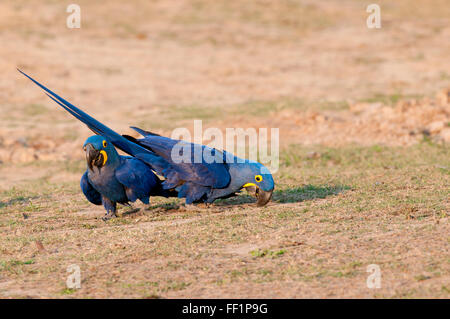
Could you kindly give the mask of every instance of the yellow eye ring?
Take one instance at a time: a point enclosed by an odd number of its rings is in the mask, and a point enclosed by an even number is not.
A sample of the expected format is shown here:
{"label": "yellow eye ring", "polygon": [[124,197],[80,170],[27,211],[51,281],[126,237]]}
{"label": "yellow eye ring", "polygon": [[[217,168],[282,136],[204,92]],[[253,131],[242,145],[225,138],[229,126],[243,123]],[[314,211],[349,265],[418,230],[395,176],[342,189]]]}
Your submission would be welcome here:
{"label": "yellow eye ring", "polygon": [[257,182],[261,182],[263,179],[261,175],[256,175],[255,178],[256,183]]}
{"label": "yellow eye ring", "polygon": [[107,143],[106,140],[103,140],[103,148],[106,148],[107,147]]}

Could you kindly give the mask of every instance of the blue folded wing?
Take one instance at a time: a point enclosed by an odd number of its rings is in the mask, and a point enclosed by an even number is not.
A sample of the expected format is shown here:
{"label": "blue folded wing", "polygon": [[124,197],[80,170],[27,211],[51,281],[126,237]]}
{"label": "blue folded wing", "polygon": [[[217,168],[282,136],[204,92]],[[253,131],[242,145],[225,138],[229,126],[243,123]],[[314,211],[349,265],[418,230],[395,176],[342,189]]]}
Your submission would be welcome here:
{"label": "blue folded wing", "polygon": [[[137,140],[140,144],[148,148],[155,154],[165,159],[169,164],[163,171],[163,176],[166,178],[165,185],[173,186],[184,181],[189,181],[204,186],[215,188],[225,188],[229,183],[231,178],[229,173],[222,153],[216,150],[203,145],[193,144],[156,135],[148,135],[141,139]],[[185,150],[191,153],[184,157],[187,161],[174,160],[172,151],[177,145],[177,150],[173,154],[178,155],[182,158]],[[216,156],[220,161],[206,162],[203,154],[209,154],[213,157]],[[177,154],[179,148],[180,152]]]}
{"label": "blue folded wing", "polygon": [[90,203],[97,205],[101,205],[102,203],[102,198],[100,193],[95,190],[88,180],[87,171],[83,174],[83,175],[80,182],[80,186],[82,190],[83,193]]}
{"label": "blue folded wing", "polygon": [[[75,106],[58,95],[23,72],[18,70],[24,75],[45,91],[50,98],[72,115],[79,120],[84,123],[97,134],[105,136],[118,148],[127,153],[141,159],[153,167],[157,172],[165,177],[164,188],[174,188],[187,182],[191,182],[202,186],[216,188],[223,188],[227,186],[231,179],[226,163],[207,163],[202,159],[198,162],[194,157],[197,152],[193,150],[199,147],[203,150],[212,150],[208,147],[189,143],[192,151],[191,160],[187,163],[175,163],[172,159],[171,155],[173,147],[180,141],[155,135],[152,133],[140,130],[147,136],[137,142],[132,142],[109,128]],[[130,187],[130,196],[140,198],[137,194],[143,195],[143,190],[138,187],[135,191]],[[124,186],[127,181],[126,174],[122,173],[120,176],[124,179]]]}
{"label": "blue folded wing", "polygon": [[147,204],[149,203],[149,197],[155,190],[160,189],[160,182],[157,176],[152,171],[149,166],[136,158],[121,156],[121,165],[115,170],[115,176],[120,183],[125,186],[127,198],[132,202],[138,199]]}

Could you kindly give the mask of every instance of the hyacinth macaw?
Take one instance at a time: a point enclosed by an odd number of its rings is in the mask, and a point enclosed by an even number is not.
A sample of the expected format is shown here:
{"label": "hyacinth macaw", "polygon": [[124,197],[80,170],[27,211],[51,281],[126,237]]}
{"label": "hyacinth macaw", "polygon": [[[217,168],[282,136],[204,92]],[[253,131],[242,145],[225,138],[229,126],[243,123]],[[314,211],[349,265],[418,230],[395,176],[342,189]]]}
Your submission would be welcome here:
{"label": "hyacinth macaw", "polygon": [[129,205],[129,202],[134,202],[138,199],[144,203],[149,205],[149,196],[156,195],[170,197],[170,192],[162,188],[161,182],[158,177],[154,174],[150,167],[138,159],[128,156],[121,156],[107,138],[100,135],[95,135],[88,138],[82,147],[86,153],[87,169],[83,175],[80,182],[81,189],[88,200],[95,205],[103,205],[106,210],[106,215],[101,219],[106,220],[116,216],[116,207],[117,203]]}
{"label": "hyacinth macaw", "polygon": [[[256,188],[257,206],[264,206],[270,201],[274,188],[274,180],[269,170],[261,164],[253,161],[241,159],[228,152],[222,152],[205,146],[172,139],[165,137],[133,127],[137,131],[144,137],[140,139],[120,135],[79,109],[26,74],[19,70],[23,74],[45,91],[49,97],[76,118],[87,125],[93,132],[107,138],[116,147],[151,166],[154,171],[166,179],[162,184],[164,190],[174,190],[178,192],[178,197],[186,199],[186,204],[202,202],[210,203],[220,198],[227,198],[233,196],[243,188]],[[172,153],[173,147],[182,145],[180,143],[184,145],[183,151],[191,149],[190,160],[181,162],[173,158]],[[206,161],[203,157],[194,159],[195,149],[200,149],[216,159],[216,161]]]}

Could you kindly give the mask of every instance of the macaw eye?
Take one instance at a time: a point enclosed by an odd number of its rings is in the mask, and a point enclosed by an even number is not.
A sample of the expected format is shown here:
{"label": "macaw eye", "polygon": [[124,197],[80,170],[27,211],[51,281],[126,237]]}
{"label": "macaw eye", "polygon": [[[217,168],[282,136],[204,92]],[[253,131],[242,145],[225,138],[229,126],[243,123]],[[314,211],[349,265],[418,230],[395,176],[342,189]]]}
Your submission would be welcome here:
{"label": "macaw eye", "polygon": [[256,175],[255,178],[256,183],[257,182],[261,182],[263,179],[261,175]]}
{"label": "macaw eye", "polygon": [[103,148],[106,148],[107,147],[107,143],[106,140],[103,140]]}

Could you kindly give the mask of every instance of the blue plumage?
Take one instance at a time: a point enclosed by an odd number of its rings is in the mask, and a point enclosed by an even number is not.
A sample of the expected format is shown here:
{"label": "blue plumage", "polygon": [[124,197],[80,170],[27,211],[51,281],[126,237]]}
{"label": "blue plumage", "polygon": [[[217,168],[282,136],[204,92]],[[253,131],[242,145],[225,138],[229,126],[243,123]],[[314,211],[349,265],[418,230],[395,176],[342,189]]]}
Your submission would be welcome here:
{"label": "blue plumage", "polygon": [[[133,128],[145,137],[134,141],[164,159],[167,163],[162,170],[155,171],[166,178],[162,185],[166,189],[175,188],[179,193],[178,197],[185,197],[187,204],[200,201],[211,203],[216,199],[229,197],[237,192],[245,185],[251,184],[257,188],[260,195],[267,193],[263,197],[259,196],[258,204],[267,203],[274,188],[274,182],[272,176],[267,168],[259,163],[239,158],[225,151],[221,152],[203,145],[179,141],[153,134],[146,134],[144,130]],[[177,144],[181,150],[190,150],[187,162],[178,163],[174,159],[172,151]],[[204,156],[195,159],[195,148],[202,150],[196,154],[208,154],[216,160],[211,163],[205,160]],[[153,167],[154,157],[147,158],[139,154],[135,155]],[[183,149],[182,144],[187,145]]]}
{"label": "blue plumage", "polygon": [[[172,139],[165,137],[133,127],[137,131],[143,136],[142,140],[118,134],[19,70],[23,74],[44,90],[50,98],[71,114],[89,127],[95,133],[107,138],[116,147],[133,156],[136,163],[128,160],[123,169],[123,173],[110,177],[114,185],[118,184],[125,188],[128,186],[130,190],[125,193],[127,200],[135,199],[145,193],[142,189],[134,189],[133,185],[142,181],[143,175],[136,176],[129,172],[135,172],[127,165],[148,165],[157,173],[165,178],[162,188],[159,192],[165,196],[169,193],[178,192],[178,197],[186,197],[186,204],[197,202],[211,203],[217,199],[233,196],[244,187],[251,187],[256,189],[258,207],[265,205],[271,198],[274,187],[274,180],[268,169],[260,163],[239,158],[230,153],[218,151],[205,146]],[[83,190],[86,196],[98,202],[98,198],[93,193],[88,184]],[[93,181],[88,172],[88,180],[94,188],[99,191],[98,181]],[[114,190],[114,196],[119,196],[120,190]],[[146,171],[141,169],[135,169],[140,173]],[[201,155],[208,154],[208,158]],[[110,190],[105,188],[104,193]],[[115,201],[119,203],[122,198]]]}
{"label": "blue plumage", "polygon": [[[224,188],[229,184],[230,178],[223,153],[203,145],[193,144],[156,135],[147,134],[143,139],[138,140],[139,144],[150,150],[167,161],[170,164],[165,169],[166,174],[164,175],[166,178],[165,185],[177,183],[177,180],[183,180],[195,182],[196,184],[216,188]],[[199,154],[202,155],[207,152],[214,158],[221,162],[214,161],[208,164],[202,156],[195,156]],[[179,161],[173,156],[172,151],[177,144],[180,150]],[[184,150],[188,150],[190,154],[181,162]],[[173,175],[173,178],[166,177],[166,175],[171,176]]]}
{"label": "blue plumage", "polygon": [[83,175],[80,182],[80,186],[82,190],[83,193],[90,203],[97,205],[101,205],[102,203],[102,197],[100,193],[96,190],[94,188],[90,183],[88,179],[88,172],[86,171]]}
{"label": "blue plumage", "polygon": [[126,205],[139,199],[142,203],[149,204],[149,195],[162,195],[167,193],[161,188],[161,182],[157,176],[153,173],[149,166],[138,159],[127,156],[120,156],[114,147],[109,141],[109,139],[100,135],[96,135],[88,138],[83,146],[86,153],[87,166],[87,170],[82,177],[80,184],[82,190],[87,199],[92,203],[96,205],[103,204],[107,212],[104,219],[108,219],[115,216],[117,203]]}

